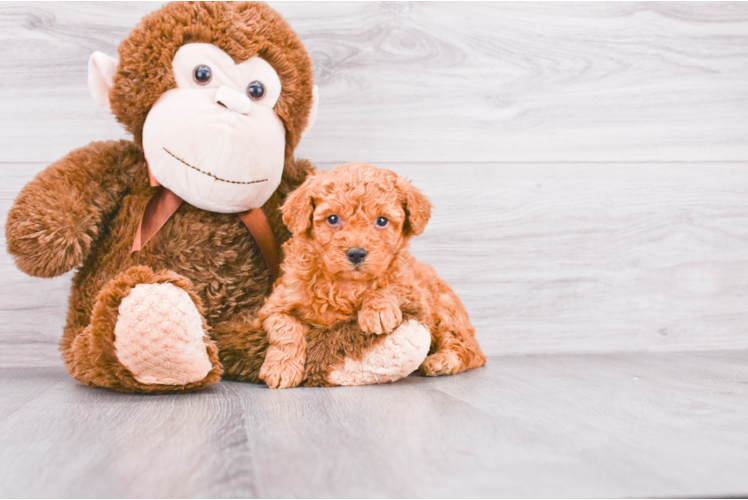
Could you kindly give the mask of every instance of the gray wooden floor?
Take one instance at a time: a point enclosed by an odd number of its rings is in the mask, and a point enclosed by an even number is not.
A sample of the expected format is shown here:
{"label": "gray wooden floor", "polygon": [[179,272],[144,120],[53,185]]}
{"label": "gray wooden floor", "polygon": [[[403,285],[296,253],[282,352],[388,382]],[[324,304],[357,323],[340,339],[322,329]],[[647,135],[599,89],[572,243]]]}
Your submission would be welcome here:
{"label": "gray wooden floor", "polygon": [[717,351],[706,354],[674,353],[492,357],[484,368],[453,377],[434,379],[411,377],[390,385],[351,388],[270,390],[258,385],[224,382],[207,392],[183,396],[136,396],[86,388],[71,380],[61,368],[0,369],[0,492],[1,496],[66,497],[542,497],[748,495],[748,351]]}
{"label": "gray wooden floor", "polygon": [[[44,281],[23,275],[4,251],[0,257],[0,496],[395,496],[748,496],[748,3],[722,2],[500,3],[272,2],[297,30],[313,58],[321,99],[317,123],[296,152],[324,169],[348,161],[366,161],[405,174],[432,199],[436,209],[426,233],[413,241],[414,254],[435,267],[463,299],[490,361],[485,369],[443,379],[410,378],[390,386],[282,391],[226,382],[202,394],[159,397],[127,396],[82,387],[65,374],[57,351],[72,275]],[[0,217],[3,221],[20,188],[50,163],[91,141],[128,137],[115,120],[94,106],[86,86],[87,59],[95,49],[111,54],[135,23],[160,2],[1,2],[0,7]]]}

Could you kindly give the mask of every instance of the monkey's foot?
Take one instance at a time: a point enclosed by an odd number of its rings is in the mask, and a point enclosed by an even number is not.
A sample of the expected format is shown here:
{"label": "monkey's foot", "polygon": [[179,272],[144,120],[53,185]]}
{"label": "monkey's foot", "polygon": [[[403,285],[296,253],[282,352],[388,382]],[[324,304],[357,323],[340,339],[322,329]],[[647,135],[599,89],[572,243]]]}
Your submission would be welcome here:
{"label": "monkey's foot", "polygon": [[137,381],[146,384],[185,385],[203,380],[212,368],[204,338],[205,334],[202,315],[186,291],[170,283],[137,284],[120,303],[118,318],[114,329],[115,337],[114,345],[117,358],[132,374]]}
{"label": "monkey's foot", "polygon": [[416,370],[427,356],[431,342],[431,334],[427,328],[415,320],[411,320],[403,323],[396,329],[375,345],[358,360],[346,358],[344,362],[332,369],[328,375],[327,379],[330,384],[345,386],[374,384],[392,382],[407,376]]}
{"label": "monkey's foot", "polygon": [[156,393],[198,390],[219,381],[223,370],[218,358],[218,349],[206,333],[207,327],[203,319],[202,306],[188,279],[168,270],[156,272],[145,266],[134,266],[121,273],[101,288],[96,297],[89,325],[67,325],[61,344],[64,360],[71,375],[84,384],[126,392]]}

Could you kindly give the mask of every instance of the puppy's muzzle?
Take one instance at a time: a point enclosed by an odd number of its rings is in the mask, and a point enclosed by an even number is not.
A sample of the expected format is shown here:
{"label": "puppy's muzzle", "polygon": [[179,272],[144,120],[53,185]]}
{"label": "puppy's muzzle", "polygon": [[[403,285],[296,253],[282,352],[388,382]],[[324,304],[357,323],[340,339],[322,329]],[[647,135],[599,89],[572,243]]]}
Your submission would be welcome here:
{"label": "puppy's muzzle", "polygon": [[368,253],[366,249],[360,248],[351,248],[346,251],[346,255],[349,261],[355,265],[358,265],[366,259]]}

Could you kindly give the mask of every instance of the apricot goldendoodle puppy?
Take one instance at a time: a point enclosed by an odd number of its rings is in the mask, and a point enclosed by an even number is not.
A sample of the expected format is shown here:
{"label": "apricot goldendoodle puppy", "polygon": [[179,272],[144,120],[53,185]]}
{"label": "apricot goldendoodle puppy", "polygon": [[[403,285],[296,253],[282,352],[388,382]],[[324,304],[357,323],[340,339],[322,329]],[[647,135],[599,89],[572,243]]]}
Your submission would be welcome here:
{"label": "apricot goldendoodle puppy", "polygon": [[382,335],[390,332],[402,323],[402,309],[421,311],[417,319],[431,331],[430,354],[420,366],[420,372],[429,376],[453,374],[484,365],[486,359],[478,344],[466,310],[452,289],[439,277],[431,266],[417,261],[408,251],[408,239],[423,232],[430,216],[431,206],[429,200],[406,180],[393,172],[358,163],[345,165],[311,176],[289,196],[282,208],[284,221],[294,236],[284,246],[283,274],[258,315],[268,336],[269,347],[259,376],[272,388],[284,388],[299,385],[304,377],[306,338],[310,325],[326,327],[356,319],[365,335]]}

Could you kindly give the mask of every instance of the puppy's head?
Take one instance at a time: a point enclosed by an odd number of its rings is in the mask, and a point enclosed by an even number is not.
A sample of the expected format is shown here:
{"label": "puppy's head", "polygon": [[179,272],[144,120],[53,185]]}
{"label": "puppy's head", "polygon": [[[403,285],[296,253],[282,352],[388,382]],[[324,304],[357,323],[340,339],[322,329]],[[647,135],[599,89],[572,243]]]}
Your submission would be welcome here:
{"label": "puppy's head", "polygon": [[320,172],[309,177],[299,188],[289,195],[282,209],[284,221],[295,237],[306,239],[327,271],[342,279],[361,280],[371,279],[384,273],[398,252],[405,247],[409,238],[423,232],[430,217],[431,205],[428,199],[405,179],[390,171],[376,168],[364,163],[355,163],[340,166],[328,172]]}

